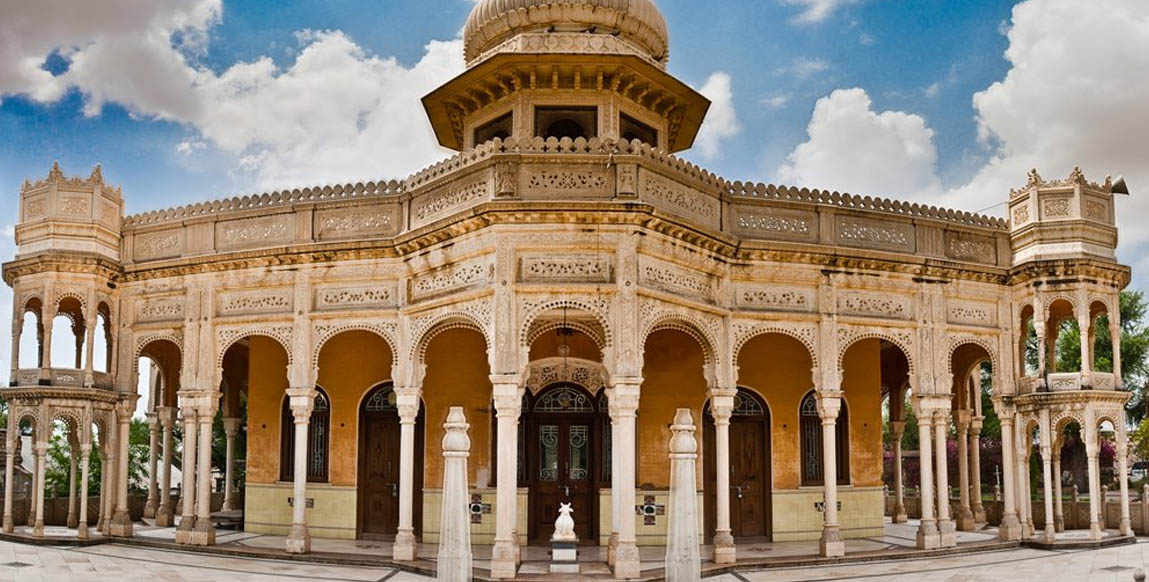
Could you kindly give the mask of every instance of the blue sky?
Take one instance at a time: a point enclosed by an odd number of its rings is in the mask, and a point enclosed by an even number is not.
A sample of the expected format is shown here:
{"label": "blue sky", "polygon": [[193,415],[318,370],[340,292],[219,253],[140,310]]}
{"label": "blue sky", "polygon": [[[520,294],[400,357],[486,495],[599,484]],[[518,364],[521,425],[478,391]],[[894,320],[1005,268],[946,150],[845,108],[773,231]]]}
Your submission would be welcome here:
{"label": "blue sky", "polygon": [[[1124,173],[1135,195],[1118,201],[1122,260],[1135,268],[1135,287],[1145,288],[1149,269],[1149,10],[1146,0],[902,0],[657,0],[671,31],[670,71],[715,101],[698,146],[684,155],[725,177],[849,191],[1001,214],[1000,204],[1034,166],[1047,177],[1064,177],[1078,163],[1092,180]],[[85,175],[99,162],[108,181],[124,187],[128,213],[277,188],[404,176],[449,154],[435,145],[417,99],[462,70],[460,32],[474,0],[243,0],[37,0],[0,0],[0,216],[4,217],[0,254],[13,255],[12,228],[21,181],[42,176],[57,159],[68,173]]]}

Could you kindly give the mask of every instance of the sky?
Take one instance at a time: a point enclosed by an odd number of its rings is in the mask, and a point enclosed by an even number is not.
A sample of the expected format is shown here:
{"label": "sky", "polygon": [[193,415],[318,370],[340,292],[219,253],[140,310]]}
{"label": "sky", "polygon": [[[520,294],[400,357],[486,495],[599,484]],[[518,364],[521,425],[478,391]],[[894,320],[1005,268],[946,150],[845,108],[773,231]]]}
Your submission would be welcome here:
{"label": "sky", "polygon": [[[1134,288],[1149,289],[1149,4],[1145,0],[657,0],[671,32],[669,71],[714,101],[694,149],[682,155],[731,180],[760,181],[917,201],[1001,216],[1010,189],[1024,184],[1027,170],[1035,168],[1048,178],[1063,178],[1078,164],[1092,180],[1124,174],[1134,195],[1119,199],[1120,259],[1134,268]],[[128,213],[281,188],[403,177],[450,154],[436,145],[418,99],[463,70],[461,31],[474,0],[100,0],[0,0],[0,257],[11,258],[20,183],[45,175],[55,159],[68,174],[87,175],[98,162],[107,181],[123,186]],[[7,333],[0,333],[0,360],[8,358]],[[9,304],[11,293],[3,288],[0,304]]]}

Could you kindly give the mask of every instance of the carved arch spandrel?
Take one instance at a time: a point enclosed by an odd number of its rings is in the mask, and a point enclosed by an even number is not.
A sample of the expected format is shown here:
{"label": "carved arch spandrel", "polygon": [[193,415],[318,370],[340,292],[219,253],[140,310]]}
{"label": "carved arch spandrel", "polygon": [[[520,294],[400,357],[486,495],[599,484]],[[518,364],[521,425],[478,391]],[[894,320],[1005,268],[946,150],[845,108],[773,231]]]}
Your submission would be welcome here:
{"label": "carved arch spandrel", "polygon": [[776,321],[748,322],[744,321],[737,321],[733,325],[734,341],[731,351],[732,365],[737,366],[739,354],[749,341],[761,335],[775,334],[787,336],[798,341],[805,346],[811,358],[813,369],[818,369],[820,359],[817,347],[817,323],[795,323]]}
{"label": "carved arch spandrel", "polygon": [[432,340],[439,334],[454,329],[469,329],[477,332],[483,337],[489,353],[491,344],[491,340],[486,322],[479,319],[475,314],[464,311],[446,311],[446,312],[422,316],[414,319],[412,338],[417,338],[411,345],[410,359],[418,365],[425,364],[427,350]]}
{"label": "carved arch spandrel", "polygon": [[229,327],[217,328],[216,332],[217,336],[216,370],[221,370],[223,366],[223,361],[227,351],[236,343],[251,336],[263,336],[275,340],[285,350],[287,357],[287,365],[289,369],[294,363],[294,357],[291,340],[293,331],[293,326],[289,325],[237,327],[233,328]]}
{"label": "carved arch spandrel", "polygon": [[[530,338],[537,336],[533,333],[537,323],[543,315],[550,311],[567,309],[588,314],[601,329],[595,329],[591,326],[583,325],[594,333],[587,334],[604,350],[613,345],[613,335],[610,323],[610,300],[603,298],[585,298],[577,297],[560,299],[539,297],[521,299],[519,303],[520,317],[519,345],[527,348],[531,345]],[[540,325],[548,325],[553,322],[548,322]]]}
{"label": "carved arch spandrel", "polygon": [[319,359],[323,348],[328,341],[344,332],[353,331],[363,331],[371,333],[379,337],[386,342],[392,353],[392,367],[397,369],[400,359],[400,349],[397,338],[398,323],[391,321],[381,321],[377,322],[361,321],[329,321],[315,324],[313,328],[313,345],[311,360],[312,369],[318,369]]}
{"label": "carved arch spandrel", "polygon": [[966,345],[975,345],[982,348],[988,355],[995,376],[1001,373],[999,346],[999,338],[995,336],[987,336],[963,334],[949,337],[947,349],[945,355],[946,359],[941,368],[945,370],[949,376],[953,376],[953,357],[957,350]]}
{"label": "carved arch spandrel", "polygon": [[916,330],[897,328],[858,327],[838,324],[837,333],[838,346],[837,363],[837,368],[840,375],[844,367],[844,359],[849,350],[858,342],[868,339],[875,339],[884,340],[898,347],[902,352],[908,363],[908,374],[911,379],[915,377],[918,368],[915,358],[915,340]]}
{"label": "carved arch spandrel", "polygon": [[720,339],[721,321],[716,317],[699,315],[688,309],[679,307],[671,307],[659,301],[647,299],[640,304],[641,322],[641,345],[645,347],[646,342],[653,333],[664,330],[676,330],[688,335],[698,342],[704,354],[704,364],[709,366],[720,362]]}

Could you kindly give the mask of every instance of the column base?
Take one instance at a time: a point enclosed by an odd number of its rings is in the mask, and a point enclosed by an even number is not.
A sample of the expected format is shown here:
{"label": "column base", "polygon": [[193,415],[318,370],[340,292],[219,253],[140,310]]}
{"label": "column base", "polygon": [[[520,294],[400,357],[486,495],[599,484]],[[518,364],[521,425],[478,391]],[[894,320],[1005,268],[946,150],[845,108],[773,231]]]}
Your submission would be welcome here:
{"label": "column base", "polygon": [[393,559],[397,561],[415,561],[417,558],[417,541],[412,531],[408,530],[401,530],[397,533],[393,548]]}
{"label": "column base", "polygon": [[197,516],[194,527],[190,530],[189,542],[191,545],[202,546],[214,545],[216,533],[212,523],[209,517]]}
{"label": "column base", "polygon": [[231,511],[235,509],[233,506],[234,501],[230,494],[223,500],[221,507],[221,511]]}
{"label": "column base", "polygon": [[4,515],[3,518],[3,522],[2,529],[4,533],[13,533],[14,529],[14,524],[13,519],[11,515]]}
{"label": "column base", "polygon": [[974,506],[972,510],[974,515],[974,519],[975,523],[983,525],[987,523],[987,519],[986,512],[983,506]]}
{"label": "column base", "polygon": [[1129,518],[1122,518],[1120,522],[1119,530],[1121,535],[1126,536],[1133,536],[1134,534],[1132,529],[1131,522]]}
{"label": "column base", "polygon": [[957,546],[956,525],[953,520],[939,520],[938,525],[940,545],[943,548],[951,548]]}
{"label": "column base", "polygon": [[172,507],[161,504],[157,509],[155,515],[155,525],[158,527],[171,527],[175,525],[175,516]]}
{"label": "column base", "polygon": [[1043,530],[1042,536],[1043,542],[1047,544],[1051,544],[1055,542],[1057,538],[1056,532],[1055,528],[1050,525],[1046,525],[1048,526]]}
{"label": "column base", "polygon": [[906,523],[908,520],[908,516],[904,505],[895,505],[894,512],[892,519],[893,523]]}
{"label": "column base", "polygon": [[1101,540],[1104,535],[1104,531],[1101,526],[1099,522],[1091,522],[1090,527],[1089,539],[1094,541]]}
{"label": "column base", "polygon": [[635,541],[619,541],[617,545],[615,554],[614,575],[615,579],[632,579],[641,577],[641,570],[639,552]]}
{"label": "column base", "polygon": [[111,519],[108,529],[108,535],[112,537],[132,537],[133,533],[133,524],[127,510],[118,510]]}
{"label": "column base", "polygon": [[1022,539],[1022,527],[1018,520],[1016,515],[1005,515],[999,527],[999,541],[1016,541]]}
{"label": "column base", "polygon": [[175,537],[175,542],[178,544],[183,544],[188,545],[192,544],[192,534],[195,528],[195,516],[182,516],[176,528]]}
{"label": "column base", "polygon": [[66,526],[71,529],[75,529],[78,528],[79,522],[78,516],[74,512],[67,517]]}
{"label": "column base", "polygon": [[957,531],[967,532],[976,530],[976,521],[973,512],[967,508],[960,508],[956,523]]}
{"label": "column base", "polygon": [[728,531],[716,532],[714,540],[714,559],[717,564],[732,564],[736,563],[736,548],[733,536]]}
{"label": "column base", "polygon": [[1059,516],[1055,516],[1054,523],[1055,532],[1059,533],[1064,531],[1064,520],[1062,516],[1058,515]]}
{"label": "column base", "polygon": [[44,525],[43,520],[38,520],[34,522],[33,531],[33,537],[40,538],[44,538]]}
{"label": "column base", "polygon": [[303,524],[293,524],[286,542],[286,553],[297,554],[309,553],[310,549],[310,536],[307,526]]}
{"label": "column base", "polygon": [[820,556],[825,557],[841,557],[845,555],[845,543],[841,535],[840,529],[836,526],[826,526],[823,530],[819,543]]}
{"label": "column base", "polygon": [[518,566],[516,562],[516,542],[505,540],[497,540],[492,549],[491,572],[491,577],[495,579],[512,579],[516,577]]}
{"label": "column base", "polygon": [[916,547],[919,549],[936,549],[940,547],[940,539],[938,529],[935,520],[923,520],[917,532],[916,541]]}
{"label": "column base", "polygon": [[610,533],[610,539],[606,544],[606,565],[612,568],[614,567],[614,555],[618,550],[618,532],[614,531]]}
{"label": "column base", "polygon": [[148,499],[143,509],[143,518],[156,518],[156,505],[154,499]]}

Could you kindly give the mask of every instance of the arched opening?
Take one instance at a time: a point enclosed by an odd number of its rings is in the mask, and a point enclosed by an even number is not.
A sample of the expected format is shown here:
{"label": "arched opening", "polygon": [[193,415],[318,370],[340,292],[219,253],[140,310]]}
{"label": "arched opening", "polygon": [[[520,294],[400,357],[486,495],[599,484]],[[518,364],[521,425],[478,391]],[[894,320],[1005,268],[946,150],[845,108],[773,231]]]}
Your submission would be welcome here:
{"label": "arched opening", "polygon": [[[307,483],[325,483],[329,481],[330,433],[331,403],[329,398],[324,390],[317,386],[308,426],[305,457],[306,459]],[[280,481],[294,481],[295,469],[295,448],[298,444],[295,438],[295,417],[290,405],[290,398],[285,395],[283,399],[281,417],[281,442]]]}
{"label": "arched opening", "polygon": [[536,135],[547,139],[552,138],[558,139],[569,138],[573,140],[579,138],[589,139],[597,135],[597,107],[537,107],[535,117]]}
{"label": "arched opening", "polygon": [[[769,408],[763,398],[751,390],[739,387],[730,420],[729,435],[730,463],[729,467],[731,492],[730,519],[731,534],[737,539],[769,538],[772,533],[772,504],[770,471],[771,461],[771,420]],[[714,421],[709,402],[704,409],[703,456],[707,460],[704,468],[704,483],[715,483],[717,479],[716,442]],[[706,537],[711,538],[716,527],[717,496],[711,492],[705,497]]]}
{"label": "arched opening", "polygon": [[[371,388],[359,407],[359,427],[358,516],[358,536],[364,539],[389,539],[397,534],[399,520],[400,450],[400,422],[393,385],[389,381]],[[415,468],[422,468],[423,462],[425,413],[422,406],[416,421],[415,440]],[[422,506],[417,503],[413,510],[413,525],[416,537],[422,533]],[[423,473],[418,469],[414,476],[414,492],[419,496],[423,490]]]}
{"label": "arched opening", "polygon": [[1046,368],[1049,373],[1076,372],[1081,372],[1081,347],[1082,337],[1075,314],[1074,306],[1069,302],[1063,299],[1058,299],[1051,303],[1049,309],[1049,316],[1046,327]]}
{"label": "arched opening", "polygon": [[42,367],[43,343],[42,307],[40,299],[34,297],[27,302],[23,312],[20,335],[20,343],[18,347],[16,369],[26,369]]}
{"label": "arched opening", "polygon": [[85,331],[85,323],[82,305],[78,299],[69,296],[61,299],[58,305],[57,313],[52,320],[52,334],[50,360],[52,368],[63,368],[78,369],[82,368]]}
{"label": "arched opening", "polygon": [[986,485],[992,486],[996,479],[994,471],[1002,470],[1002,454],[1000,424],[996,416],[992,402],[994,374],[989,350],[980,344],[971,342],[960,345],[954,349],[950,359],[951,380],[953,438],[956,444],[956,455],[948,460],[947,473],[951,480],[956,482],[959,500],[955,514],[958,530],[973,531],[986,521],[984,502],[987,494]]}
{"label": "arched opening", "polygon": [[[283,424],[282,404],[289,385],[287,373],[289,359],[286,347],[271,336],[252,334],[238,340],[223,353],[221,387],[224,391],[220,414],[236,427],[234,461],[239,470],[233,469],[233,487],[242,482],[242,487],[232,492],[237,498],[231,506],[243,508],[244,530],[255,533],[280,533],[288,523],[290,512],[283,509],[284,499],[292,497],[292,483],[279,481],[283,471]],[[260,514],[277,516],[271,520],[252,519]],[[226,457],[213,456],[213,465],[222,461],[226,464]],[[212,467],[222,471],[226,479],[227,465]],[[222,434],[216,433],[216,438],[227,438],[221,425]],[[274,519],[284,519],[279,524]]]}
{"label": "arched opening", "polygon": [[[802,472],[802,485],[808,488],[825,485],[822,424],[818,408],[816,391],[809,391],[799,406],[799,429],[801,446]],[[836,442],[836,468],[838,485],[848,485],[850,481],[849,468],[850,447],[849,438],[849,415],[847,401],[843,398],[835,428]]]}
{"label": "arched opening", "polygon": [[113,353],[112,346],[112,332],[110,320],[110,309],[106,303],[101,302],[97,309],[97,326],[93,338],[92,354],[93,362],[93,370],[97,372],[106,373],[111,370]]}

